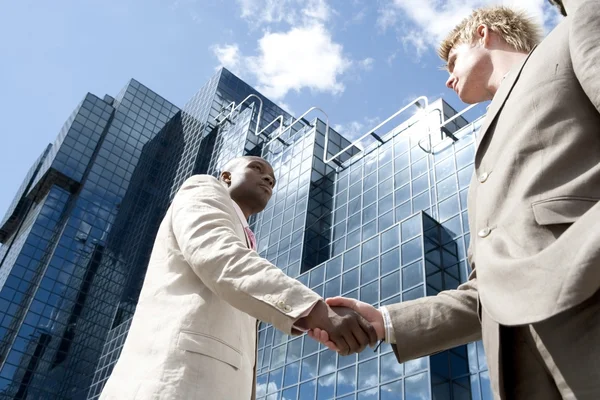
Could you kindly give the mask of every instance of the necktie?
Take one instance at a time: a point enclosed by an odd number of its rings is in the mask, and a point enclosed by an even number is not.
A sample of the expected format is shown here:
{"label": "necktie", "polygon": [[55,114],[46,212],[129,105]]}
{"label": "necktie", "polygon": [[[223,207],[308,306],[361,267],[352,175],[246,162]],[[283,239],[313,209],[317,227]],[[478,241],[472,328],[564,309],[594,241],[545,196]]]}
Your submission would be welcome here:
{"label": "necktie", "polygon": [[244,227],[244,229],[249,239],[251,248],[256,251],[256,238],[254,234],[250,228],[248,227]]}

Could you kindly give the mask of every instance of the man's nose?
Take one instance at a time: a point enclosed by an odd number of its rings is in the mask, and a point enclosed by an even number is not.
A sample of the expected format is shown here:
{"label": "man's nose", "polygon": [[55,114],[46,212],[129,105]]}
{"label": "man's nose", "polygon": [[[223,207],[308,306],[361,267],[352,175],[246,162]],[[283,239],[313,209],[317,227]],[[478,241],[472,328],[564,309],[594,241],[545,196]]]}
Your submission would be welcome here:
{"label": "man's nose", "polygon": [[263,176],[263,180],[265,180],[272,188],[274,185],[274,181],[272,177],[268,175],[264,175],[266,176]]}

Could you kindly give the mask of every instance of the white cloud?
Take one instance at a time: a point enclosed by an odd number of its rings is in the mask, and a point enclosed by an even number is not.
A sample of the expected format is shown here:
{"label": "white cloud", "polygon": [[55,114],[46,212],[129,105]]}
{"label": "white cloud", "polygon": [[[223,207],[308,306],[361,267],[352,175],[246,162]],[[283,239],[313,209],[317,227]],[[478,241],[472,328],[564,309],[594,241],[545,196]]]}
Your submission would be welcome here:
{"label": "white cloud", "polygon": [[223,66],[233,71],[233,70],[237,71],[239,67],[241,58],[239,47],[237,44],[227,44],[222,46],[218,45],[212,47],[212,51],[217,58],[221,66]]}
{"label": "white cloud", "polygon": [[318,21],[325,22],[332,16],[332,10],[325,0],[237,0],[240,7],[241,17],[247,20],[252,26],[256,28],[265,24],[269,24],[285,22],[291,25],[312,23]]}
{"label": "white cloud", "polygon": [[[237,0],[240,7],[241,15],[253,28],[262,27],[264,32],[258,41],[256,54],[242,54],[238,44],[214,45],[212,50],[220,65],[231,70],[245,79],[254,80],[253,85],[266,96],[280,102],[289,91],[300,91],[304,89],[337,95],[343,92],[345,88],[342,78],[349,67],[355,64],[367,69],[371,68],[373,62],[370,58],[355,63],[344,54],[342,45],[336,42],[325,25],[335,13],[326,0]],[[290,27],[273,29],[273,24],[284,23]]]}
{"label": "white cloud", "polygon": [[[429,46],[435,47],[459,22],[470,14],[473,9],[490,5],[504,5],[516,8],[524,11],[539,23],[544,25],[547,32],[555,25],[557,11],[544,0],[448,0],[444,2],[437,0],[421,0],[417,2],[410,0],[387,0],[380,9],[377,24],[380,29],[385,30],[395,27],[399,32],[400,40],[405,44],[411,44],[420,54]],[[400,18],[406,16],[417,29],[411,29],[406,33],[405,21]]]}
{"label": "white cloud", "polygon": [[363,123],[358,121],[352,121],[345,124],[337,124],[333,126],[333,129],[344,137],[352,142],[357,139],[365,133],[367,129]]}
{"label": "white cloud", "polygon": [[272,100],[280,100],[291,90],[299,91],[305,88],[319,92],[338,94],[344,91],[345,87],[341,80],[342,76],[352,63],[343,53],[343,47],[339,44],[334,42],[329,31],[322,24],[315,24],[308,26],[292,27],[288,32],[266,32],[258,42],[258,56],[245,56],[241,53],[237,44],[232,44],[213,47],[213,52],[221,65],[240,75],[250,74],[255,78],[257,89]]}
{"label": "white cloud", "polygon": [[361,68],[367,71],[373,70],[372,69],[375,62],[374,58],[368,57],[362,60],[358,63],[360,67]]}

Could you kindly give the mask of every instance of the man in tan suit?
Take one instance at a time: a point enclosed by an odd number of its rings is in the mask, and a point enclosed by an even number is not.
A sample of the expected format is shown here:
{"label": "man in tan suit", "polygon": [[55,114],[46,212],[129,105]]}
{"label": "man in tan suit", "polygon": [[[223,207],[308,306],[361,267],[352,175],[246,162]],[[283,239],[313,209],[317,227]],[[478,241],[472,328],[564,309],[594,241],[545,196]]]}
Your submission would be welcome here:
{"label": "man in tan suit", "polygon": [[[447,84],[466,104],[492,100],[485,120],[478,136],[474,174],[470,187],[468,206],[471,240],[468,258],[473,270],[468,282],[458,288],[432,296],[377,309],[355,300],[339,298],[329,299],[327,304],[351,306],[373,323],[380,337],[393,344],[399,363],[483,338],[493,391],[496,399],[600,399],[600,172],[600,0],[563,0],[567,16],[537,47],[538,28],[522,15],[502,7],[479,9],[457,26],[440,47],[439,54],[447,61],[450,75]],[[327,342],[327,334],[316,329],[311,335]]]}
{"label": "man in tan suit", "polygon": [[376,334],[372,326],[352,310],[341,308],[332,309],[315,293],[262,258],[254,251],[255,239],[248,226],[247,218],[263,210],[272,195],[275,179],[271,166],[260,157],[243,157],[234,160],[227,165],[219,180],[207,175],[197,175],[188,179],[176,195],[159,229],[133,321],[119,360],[101,395],[102,400],[147,400],[152,399],[171,400],[182,399],[249,400],[255,396],[256,329],[258,319],[266,322],[289,335],[317,327],[333,331],[333,340],[343,353],[360,351],[368,344],[376,344]]}

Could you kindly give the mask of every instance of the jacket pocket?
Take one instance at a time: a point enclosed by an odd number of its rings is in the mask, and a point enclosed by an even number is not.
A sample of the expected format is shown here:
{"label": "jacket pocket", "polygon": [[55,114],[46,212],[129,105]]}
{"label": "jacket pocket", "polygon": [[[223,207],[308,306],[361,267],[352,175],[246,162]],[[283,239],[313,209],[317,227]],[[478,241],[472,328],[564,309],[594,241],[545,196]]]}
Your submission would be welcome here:
{"label": "jacket pocket", "polygon": [[578,219],[597,203],[598,199],[578,197],[558,197],[532,203],[532,206],[535,220],[540,225],[565,224],[569,224],[574,222]]}
{"label": "jacket pocket", "polygon": [[238,370],[241,366],[242,356],[240,351],[217,338],[205,334],[186,331],[179,332],[178,347],[183,350],[204,355],[223,362]]}

